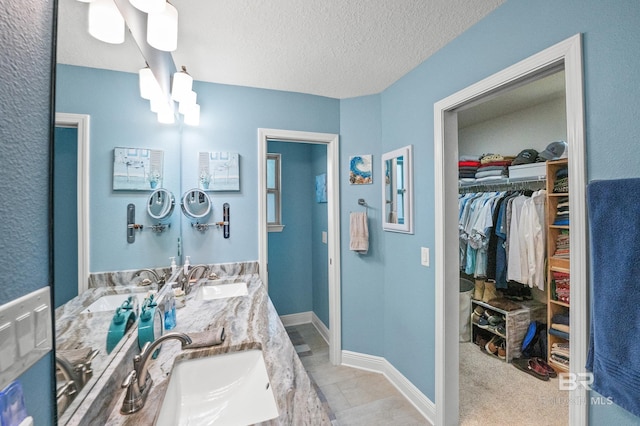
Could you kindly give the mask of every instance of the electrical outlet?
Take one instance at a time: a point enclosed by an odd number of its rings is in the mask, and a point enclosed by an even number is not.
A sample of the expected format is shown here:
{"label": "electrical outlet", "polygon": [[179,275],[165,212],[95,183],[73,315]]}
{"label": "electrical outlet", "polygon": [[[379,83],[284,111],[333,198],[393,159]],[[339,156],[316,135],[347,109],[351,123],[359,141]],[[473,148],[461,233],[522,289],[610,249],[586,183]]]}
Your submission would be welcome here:
{"label": "electrical outlet", "polygon": [[429,267],[430,263],[429,254],[429,248],[427,247],[421,247],[421,265],[428,267]]}
{"label": "electrical outlet", "polygon": [[327,233],[328,232],[324,231],[322,233],[322,243],[327,244]]}

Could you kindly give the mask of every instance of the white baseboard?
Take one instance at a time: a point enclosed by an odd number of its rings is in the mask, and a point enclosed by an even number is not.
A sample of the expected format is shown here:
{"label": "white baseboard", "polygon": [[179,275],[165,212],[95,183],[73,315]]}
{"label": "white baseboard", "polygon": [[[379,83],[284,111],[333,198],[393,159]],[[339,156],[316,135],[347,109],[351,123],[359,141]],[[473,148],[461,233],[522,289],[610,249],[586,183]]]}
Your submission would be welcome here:
{"label": "white baseboard", "polygon": [[285,327],[307,324],[311,323],[317,330],[323,339],[329,344],[329,330],[313,311],[312,311],[298,313],[280,316],[281,321]]}
{"label": "white baseboard", "polygon": [[311,322],[324,340],[329,346],[329,330],[324,324],[317,316],[315,312],[311,312],[312,316],[312,320]]}
{"label": "white baseboard", "polygon": [[342,365],[379,373],[384,375],[398,390],[432,425],[435,424],[436,412],[435,404],[428,398],[391,364],[385,358],[348,351],[342,350]]}
{"label": "white baseboard", "polygon": [[305,312],[280,316],[281,321],[285,327],[298,325],[310,323],[312,322],[312,313],[310,310],[309,312]]}

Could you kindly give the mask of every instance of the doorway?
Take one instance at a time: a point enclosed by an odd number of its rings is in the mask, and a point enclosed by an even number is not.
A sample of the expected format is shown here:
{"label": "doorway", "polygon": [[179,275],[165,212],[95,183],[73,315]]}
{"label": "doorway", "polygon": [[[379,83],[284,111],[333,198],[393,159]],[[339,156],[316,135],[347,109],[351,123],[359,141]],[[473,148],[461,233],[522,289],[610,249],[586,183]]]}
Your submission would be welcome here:
{"label": "doorway", "polygon": [[268,141],[314,144],[324,144],[326,148],[327,163],[326,172],[327,204],[327,231],[328,265],[329,321],[329,352],[331,364],[341,365],[340,269],[340,244],[339,187],[339,137],[335,134],[317,133],[272,129],[258,129],[258,179],[259,231],[259,263],[260,277],[268,289],[268,237],[267,214],[267,181],[266,176]]}
{"label": "doorway", "polygon": [[[56,113],[55,118],[56,138],[59,132],[70,131],[75,137],[74,155],[76,162],[75,171],[71,173],[76,184],[76,220],[74,224],[77,244],[72,244],[75,255],[69,261],[69,265],[77,268],[77,274],[72,275],[78,279],[73,285],[77,290],[76,296],[88,289],[89,266],[89,174],[90,116],[82,114]],[[54,245],[65,239],[65,235],[59,235],[57,223],[54,217]],[[56,254],[54,251],[54,272],[64,266],[56,264]],[[58,260],[63,257],[62,253],[57,253]],[[75,292],[70,290],[64,294],[70,295]],[[55,304],[58,306],[58,299]]]}
{"label": "doorway", "polygon": [[[572,187],[569,199],[571,204],[571,240],[570,271],[573,283],[570,296],[572,305],[571,326],[570,373],[584,373],[588,341],[587,294],[588,290],[586,220],[584,116],[581,36],[578,34],[438,102],[434,106],[435,191],[436,211],[436,379],[436,425],[458,424],[459,396],[459,304],[458,285],[450,285],[459,281],[458,252],[457,194],[458,180],[456,164],[458,160],[458,109],[475,103],[479,103],[502,92],[560,67],[564,67],[567,125],[567,141],[570,153],[569,166],[569,177]],[[569,406],[569,424],[587,424],[588,404],[574,404]],[[570,392],[569,397],[574,400],[586,400],[586,390],[579,388]]]}

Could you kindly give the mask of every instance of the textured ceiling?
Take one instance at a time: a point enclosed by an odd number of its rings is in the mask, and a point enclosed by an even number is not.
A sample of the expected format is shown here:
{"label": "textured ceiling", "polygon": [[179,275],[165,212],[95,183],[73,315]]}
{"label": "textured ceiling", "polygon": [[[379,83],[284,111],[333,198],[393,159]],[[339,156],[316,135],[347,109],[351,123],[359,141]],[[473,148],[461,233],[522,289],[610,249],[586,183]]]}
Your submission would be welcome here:
{"label": "textured ceiling", "polygon": [[[178,49],[172,53],[177,67],[185,65],[195,80],[306,93],[336,98],[345,98],[379,93],[500,5],[504,0],[276,0],[265,1],[245,0],[171,0],[179,13],[179,32]],[[87,32],[87,4],[72,0],[59,0],[58,62],[68,64],[133,72],[144,66],[144,61],[129,34],[123,45],[111,45],[92,39]]]}

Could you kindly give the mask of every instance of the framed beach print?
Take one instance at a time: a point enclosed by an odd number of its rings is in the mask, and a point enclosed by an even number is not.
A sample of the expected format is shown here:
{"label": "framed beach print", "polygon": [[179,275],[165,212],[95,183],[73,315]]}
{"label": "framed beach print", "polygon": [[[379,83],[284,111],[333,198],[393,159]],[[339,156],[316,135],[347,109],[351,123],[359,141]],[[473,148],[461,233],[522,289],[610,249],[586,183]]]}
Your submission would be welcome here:
{"label": "framed beach print", "polygon": [[140,148],[115,147],[114,152],[113,175],[113,190],[152,190],[162,187],[163,181],[163,151]]}
{"label": "framed beach print", "polygon": [[316,203],[327,203],[327,193],[326,178],[326,174],[322,174],[315,177],[315,185]]}
{"label": "framed beach print", "polygon": [[236,152],[199,152],[198,156],[199,188],[204,190],[213,191],[240,191],[239,159],[239,154]]}
{"label": "framed beach print", "polygon": [[350,157],[350,163],[349,178],[350,184],[358,185],[367,184],[372,184],[372,155],[358,155]]}

